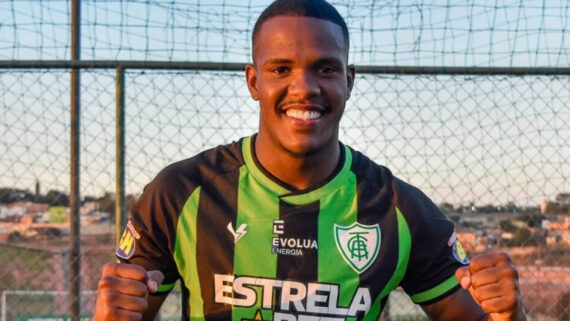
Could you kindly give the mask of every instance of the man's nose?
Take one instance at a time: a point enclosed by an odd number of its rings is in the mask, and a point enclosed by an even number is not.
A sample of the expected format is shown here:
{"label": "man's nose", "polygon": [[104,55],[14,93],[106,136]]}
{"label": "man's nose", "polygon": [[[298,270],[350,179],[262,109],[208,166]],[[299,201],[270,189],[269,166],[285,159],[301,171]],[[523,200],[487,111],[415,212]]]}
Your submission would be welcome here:
{"label": "man's nose", "polygon": [[308,97],[320,94],[320,85],[318,80],[318,76],[312,72],[308,70],[300,70],[293,73],[291,81],[289,87],[289,93],[295,96]]}

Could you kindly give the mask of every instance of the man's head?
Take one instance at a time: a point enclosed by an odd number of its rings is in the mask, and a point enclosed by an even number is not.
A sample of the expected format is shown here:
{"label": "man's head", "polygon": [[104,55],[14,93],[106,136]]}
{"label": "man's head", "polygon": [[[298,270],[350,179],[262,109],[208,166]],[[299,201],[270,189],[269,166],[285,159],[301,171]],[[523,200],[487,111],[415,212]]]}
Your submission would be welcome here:
{"label": "man's head", "polygon": [[338,152],[338,137],[339,123],[352,88],[354,76],[354,67],[348,65],[348,37],[344,22],[336,10],[326,2],[318,0],[277,0],[264,11],[256,24],[254,35],[254,62],[246,68],[247,84],[253,99],[260,102],[260,126],[257,144],[274,155],[281,151],[301,157],[323,153]]}
{"label": "man's head", "polygon": [[[348,53],[349,43],[349,35],[347,26],[343,18],[335,8],[327,2],[323,0],[276,0],[264,10],[258,18],[254,26],[252,34],[252,50],[256,45],[256,39],[262,25],[268,20],[274,17],[281,16],[291,16],[308,17],[320,19],[332,22],[341,28],[347,51]],[[252,57],[255,63],[255,50],[253,50]]]}

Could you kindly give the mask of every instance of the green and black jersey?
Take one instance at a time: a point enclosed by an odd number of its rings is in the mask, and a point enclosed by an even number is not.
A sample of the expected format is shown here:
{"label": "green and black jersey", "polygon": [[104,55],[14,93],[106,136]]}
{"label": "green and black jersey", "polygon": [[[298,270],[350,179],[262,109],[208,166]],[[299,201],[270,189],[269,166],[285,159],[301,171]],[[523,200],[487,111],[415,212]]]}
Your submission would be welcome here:
{"label": "green and black jersey", "polygon": [[414,302],[422,304],[436,301],[459,288],[454,276],[455,270],[467,261],[454,233],[453,226],[427,197],[417,189],[393,176],[387,168],[377,165],[360,153],[342,144],[342,159],[334,175],[322,185],[306,191],[297,191],[276,180],[259,165],[253,150],[255,136],[206,151],[194,157],[168,166],[147,186],[132,211],[130,220],[116,254],[124,261],[141,265],[149,270],[159,269],[167,276],[159,291],[169,291],[177,280],[182,280],[183,320],[376,320],[390,292],[400,285]]}

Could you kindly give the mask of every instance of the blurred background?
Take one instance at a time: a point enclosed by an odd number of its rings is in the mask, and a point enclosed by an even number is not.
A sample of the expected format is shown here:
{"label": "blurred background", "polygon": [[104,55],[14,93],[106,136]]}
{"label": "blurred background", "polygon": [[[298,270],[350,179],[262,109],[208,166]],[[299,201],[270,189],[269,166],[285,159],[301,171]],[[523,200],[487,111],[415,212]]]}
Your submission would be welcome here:
{"label": "blurred background", "polygon": [[[258,108],[245,87],[244,65],[250,61],[251,30],[257,17],[269,2],[250,0],[191,1],[51,0],[0,0],[0,321],[90,319],[102,264],[112,261],[117,236],[141,190],[166,164],[192,156],[198,152],[257,132]],[[350,61],[358,67],[355,87],[341,124],[341,140],[392,170],[395,175],[421,188],[457,226],[458,236],[470,255],[501,250],[510,254],[520,271],[520,283],[526,307],[533,320],[570,320],[570,45],[570,1],[496,0],[450,1],[399,1],[351,0],[331,1],[346,19],[351,36]],[[413,305],[402,291],[393,292],[381,320],[427,320],[421,309]],[[174,290],[159,316],[161,320],[179,320],[179,289]]]}

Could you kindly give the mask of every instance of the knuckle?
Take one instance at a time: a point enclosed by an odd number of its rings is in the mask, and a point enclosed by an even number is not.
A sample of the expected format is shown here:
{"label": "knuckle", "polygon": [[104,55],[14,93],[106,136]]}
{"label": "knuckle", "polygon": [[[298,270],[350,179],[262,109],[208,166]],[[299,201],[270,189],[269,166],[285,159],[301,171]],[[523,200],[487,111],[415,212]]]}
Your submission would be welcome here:
{"label": "knuckle", "polygon": [[508,266],[504,266],[502,270],[502,276],[506,278],[514,280],[518,280],[518,271],[513,267],[509,265]]}
{"label": "knuckle", "polygon": [[479,302],[481,301],[481,295],[480,290],[474,287],[471,293],[474,298]]}
{"label": "knuckle", "polygon": [[508,297],[507,295],[505,302],[509,308],[515,307],[517,303],[517,299],[515,295],[509,295]]}
{"label": "knuckle", "polygon": [[102,290],[104,291],[99,291],[99,297],[102,301],[107,302],[113,302],[115,301],[117,296],[116,296],[115,292],[107,290]]}
{"label": "knuckle", "polygon": [[503,313],[503,312],[512,311],[516,306],[516,298],[513,296],[505,296],[503,297],[502,297],[499,304],[495,308],[496,312]]}
{"label": "knuckle", "polygon": [[145,283],[141,282],[137,282],[134,289],[136,295],[140,297],[146,297],[148,293],[148,289]]}
{"label": "knuckle", "polygon": [[497,257],[499,260],[499,261],[504,263],[511,264],[511,259],[508,253],[503,252],[499,252],[498,254],[497,252]]}
{"label": "knuckle", "polygon": [[104,276],[105,277],[102,277],[98,283],[98,287],[99,291],[100,291],[109,287],[110,283],[110,282],[109,278]]}
{"label": "knuckle", "polygon": [[505,286],[503,287],[507,289],[509,293],[517,293],[518,289],[518,287],[516,283],[514,282],[507,282],[509,283]]}
{"label": "knuckle", "polygon": [[112,263],[108,263],[103,266],[102,273],[103,276],[110,275],[114,275],[116,272],[116,265],[118,264]]}
{"label": "knuckle", "polygon": [[125,267],[129,269],[129,274],[134,278],[141,281],[146,281],[147,277],[147,275],[146,271],[142,266],[134,264],[130,264]]}
{"label": "knuckle", "polygon": [[492,305],[488,302],[490,301],[482,301],[480,304],[480,305],[485,312],[489,313],[493,312]]}
{"label": "knuckle", "polygon": [[109,276],[103,276],[100,280],[98,284],[98,289],[105,289],[113,287],[117,282],[115,277]]}
{"label": "knuckle", "polygon": [[108,309],[108,314],[109,316],[113,316],[115,319],[119,315],[120,311],[117,307],[113,306]]}
{"label": "knuckle", "polygon": [[481,282],[481,276],[478,274],[475,274],[471,275],[471,284],[473,287],[474,288],[478,288],[480,286]]}

